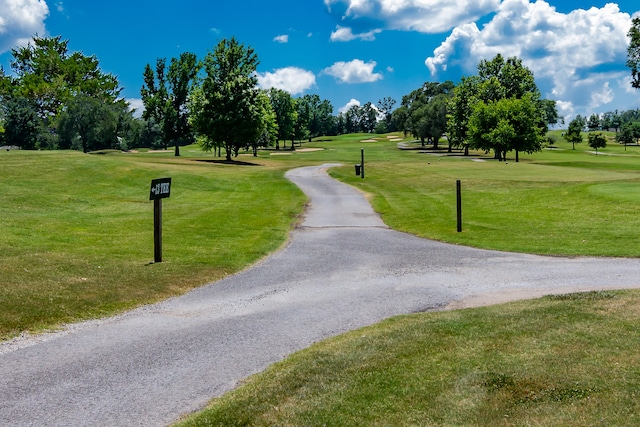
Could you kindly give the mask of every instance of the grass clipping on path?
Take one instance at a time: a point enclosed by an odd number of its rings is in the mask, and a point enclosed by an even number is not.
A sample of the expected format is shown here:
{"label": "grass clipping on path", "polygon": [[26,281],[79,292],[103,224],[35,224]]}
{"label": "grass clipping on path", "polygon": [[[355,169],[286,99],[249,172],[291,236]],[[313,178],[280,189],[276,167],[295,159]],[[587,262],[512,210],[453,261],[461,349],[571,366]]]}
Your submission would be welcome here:
{"label": "grass clipping on path", "polygon": [[640,365],[640,332],[638,325],[640,314],[640,294],[636,291],[595,292],[558,296],[485,308],[404,316],[328,340],[296,354],[249,379],[242,387],[214,401],[206,411],[184,422],[179,426],[361,426],[613,426],[634,426],[640,424]]}

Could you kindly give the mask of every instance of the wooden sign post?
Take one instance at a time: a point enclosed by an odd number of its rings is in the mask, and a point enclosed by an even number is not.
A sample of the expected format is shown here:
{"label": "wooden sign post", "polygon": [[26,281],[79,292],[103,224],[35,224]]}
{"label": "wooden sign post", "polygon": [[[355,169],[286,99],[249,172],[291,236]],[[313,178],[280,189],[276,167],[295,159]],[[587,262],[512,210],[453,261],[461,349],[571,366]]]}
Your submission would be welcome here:
{"label": "wooden sign post", "polygon": [[162,199],[170,197],[171,178],[162,178],[158,179],[152,180],[150,194],[150,200],[154,200],[154,262],[158,263],[162,262]]}

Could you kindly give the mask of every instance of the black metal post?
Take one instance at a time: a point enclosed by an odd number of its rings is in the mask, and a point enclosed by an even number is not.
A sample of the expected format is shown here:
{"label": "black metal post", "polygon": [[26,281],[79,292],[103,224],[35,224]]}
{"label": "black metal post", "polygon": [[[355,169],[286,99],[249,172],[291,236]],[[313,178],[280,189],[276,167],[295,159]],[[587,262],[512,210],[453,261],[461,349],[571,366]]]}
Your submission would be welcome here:
{"label": "black metal post", "polygon": [[364,155],[364,150],[362,147],[361,152],[361,177],[363,180],[365,176],[365,172]]}
{"label": "black metal post", "polygon": [[457,179],[457,192],[457,232],[462,232],[462,208],[461,187],[461,181]]}

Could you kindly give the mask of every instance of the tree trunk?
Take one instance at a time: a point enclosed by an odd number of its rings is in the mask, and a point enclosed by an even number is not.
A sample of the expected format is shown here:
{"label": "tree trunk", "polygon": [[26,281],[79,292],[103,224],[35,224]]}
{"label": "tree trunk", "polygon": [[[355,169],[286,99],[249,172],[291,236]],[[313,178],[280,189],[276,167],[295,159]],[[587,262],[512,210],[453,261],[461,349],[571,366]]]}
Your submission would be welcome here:
{"label": "tree trunk", "polygon": [[175,156],[180,156],[180,152],[179,143],[180,142],[176,141],[175,146]]}
{"label": "tree trunk", "polygon": [[228,143],[226,143],[225,146],[226,155],[226,159],[227,161],[231,161],[232,159],[231,160],[232,149],[230,144]]}
{"label": "tree trunk", "polygon": [[516,155],[516,163],[520,162],[519,161],[519,152],[517,149],[515,153]]}

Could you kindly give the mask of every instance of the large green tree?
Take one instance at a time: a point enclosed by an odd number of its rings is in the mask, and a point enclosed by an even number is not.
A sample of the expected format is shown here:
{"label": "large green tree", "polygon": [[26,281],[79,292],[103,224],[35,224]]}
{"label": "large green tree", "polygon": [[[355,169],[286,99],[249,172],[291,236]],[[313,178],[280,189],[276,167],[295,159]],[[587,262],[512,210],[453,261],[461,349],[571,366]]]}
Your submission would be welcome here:
{"label": "large green tree", "polygon": [[295,100],[296,112],[296,120],[294,128],[294,133],[295,139],[299,140],[308,139],[309,141],[313,138],[323,135],[327,135],[331,133],[334,127],[333,107],[329,100],[323,100],[316,94],[307,94]]}
{"label": "large green tree", "polygon": [[13,97],[2,103],[4,119],[4,143],[10,146],[17,146],[23,149],[37,149],[37,144],[38,136],[40,132],[41,121],[37,113],[37,109],[33,102],[29,99],[24,97]]}
{"label": "large green tree", "polygon": [[519,159],[518,152],[532,153],[540,150],[542,142],[542,129],[538,126],[540,111],[535,101],[532,94],[526,94],[521,98],[506,98],[488,102],[480,101],[475,106],[469,122],[469,135],[471,143],[474,147],[487,151],[494,149],[498,154],[500,159],[505,159],[508,151],[515,150],[517,162]]}
{"label": "large green tree", "polygon": [[438,148],[438,142],[444,133],[446,128],[447,118],[447,108],[448,100],[453,93],[454,85],[452,81],[448,81],[443,83],[427,82],[421,87],[404,96],[402,100],[402,107],[407,107],[407,117],[403,128],[409,129],[414,137],[420,139],[423,146],[427,140],[434,144],[434,148]]}
{"label": "large green tree", "polygon": [[297,119],[296,100],[287,92],[281,89],[275,88],[271,88],[268,92],[269,97],[272,108],[275,114],[278,127],[278,131],[276,141],[275,140],[276,149],[279,149],[279,141],[291,140],[293,145],[293,141],[295,134],[295,127]]}
{"label": "large green tree", "polygon": [[[552,104],[542,101],[533,74],[528,68],[523,65],[521,59],[514,57],[504,59],[499,53],[494,59],[481,61],[478,66],[478,76],[464,79],[455,91],[453,99],[449,105],[448,124],[449,135],[454,143],[458,145],[468,141],[472,147],[488,151],[494,149],[496,158],[503,160],[506,152],[513,150],[517,152],[522,151],[537,150],[541,149],[541,144],[528,142],[523,145],[518,143],[517,138],[506,138],[509,129],[503,125],[513,119],[508,106],[515,103],[503,103],[499,111],[507,115],[500,121],[495,123],[502,126],[500,139],[494,139],[495,147],[490,146],[491,140],[486,137],[479,138],[477,134],[470,138],[470,122],[475,114],[484,114],[484,108],[476,108],[478,102],[488,106],[503,100],[521,100],[526,98],[527,109],[530,103],[536,111],[535,114],[529,114],[525,116],[534,121],[531,125],[540,128],[538,134],[547,129],[547,124],[553,121],[555,115],[549,110]],[[505,148],[504,143],[508,140],[512,142],[511,146]],[[476,124],[483,121],[476,119]],[[492,130],[485,128],[490,134]]]}
{"label": "large green tree", "polygon": [[628,35],[630,42],[627,53],[628,53],[628,59],[626,65],[631,69],[632,79],[632,86],[635,88],[640,88],[640,17],[635,17],[632,22],[632,25],[628,33]]}
{"label": "large green tree", "polygon": [[147,120],[152,118],[155,122],[160,124],[164,137],[165,147],[173,143],[175,147],[175,155],[179,157],[179,149],[180,143],[191,142],[193,137],[188,118],[189,113],[187,103],[191,94],[199,68],[198,62],[195,54],[187,52],[181,54],[179,58],[172,58],[167,72],[166,69],[166,59],[162,58],[157,60],[155,73],[148,63],[143,74],[144,84],[141,90],[141,95],[145,108],[142,116]]}
{"label": "large green tree", "polygon": [[392,114],[394,110],[393,108],[396,104],[396,100],[390,97],[386,97],[378,101],[377,107],[382,117],[382,122],[383,126],[381,129],[384,133],[389,132],[394,132],[397,130],[394,123]]}
{"label": "large green tree", "polygon": [[204,74],[200,89],[193,95],[191,105],[192,123],[199,134],[205,137],[202,147],[206,152],[220,145],[225,146],[226,158],[230,162],[232,155],[238,156],[238,151],[249,143],[258,139],[262,130],[260,114],[262,111],[256,71],[259,62],[255,51],[250,47],[246,47],[235,39],[235,38],[221,40],[206,56],[204,62]]}
{"label": "large green tree", "polygon": [[[35,111],[39,119],[38,147],[54,148],[57,144],[58,128],[62,114],[66,114],[74,100],[78,97],[96,99],[99,103],[124,105],[124,101],[120,97],[121,88],[115,75],[103,72],[100,68],[98,59],[94,56],[87,56],[79,52],[69,52],[68,41],[59,37],[35,37],[26,45],[12,49],[10,62],[13,73],[9,76],[0,76],[0,96],[5,104],[12,99],[26,99]],[[110,140],[116,138],[116,134],[109,136]],[[116,126],[114,132],[119,131]]]}
{"label": "large green tree", "polygon": [[596,156],[598,153],[598,149],[601,148],[605,148],[606,146],[606,137],[600,132],[591,132],[588,136],[588,143],[590,147],[596,150]]}
{"label": "large green tree", "polygon": [[118,132],[122,117],[125,113],[126,107],[124,103],[114,104],[98,98],[82,94],[76,96],[68,102],[60,117],[58,129],[62,148],[80,148],[86,153],[90,151],[108,148],[119,148]]}
{"label": "large green tree", "polygon": [[15,75],[12,87],[12,92],[30,99],[36,103],[39,115],[43,118],[53,117],[60,113],[66,102],[74,96],[81,94],[114,102],[118,99],[122,89],[114,75],[101,72],[98,59],[94,56],[86,56],[79,52],[70,53],[68,49],[68,40],[62,40],[61,36],[53,37],[36,37],[25,46],[12,49],[11,67]]}
{"label": "large green tree", "polygon": [[277,116],[272,106],[269,95],[266,91],[261,90],[258,96],[257,102],[258,116],[259,122],[258,124],[259,130],[257,139],[251,141],[248,145],[252,150],[254,157],[257,156],[257,151],[259,147],[269,147],[276,144],[278,136],[278,125]]}
{"label": "large green tree", "polygon": [[376,110],[371,102],[366,102],[360,109],[360,126],[362,131],[368,133],[373,132],[377,122],[378,111]]}
{"label": "large green tree", "polygon": [[575,144],[583,142],[583,138],[581,133],[584,128],[586,121],[579,115],[569,123],[568,129],[563,136],[565,140],[571,143],[574,151],[575,149]]}
{"label": "large green tree", "polygon": [[[465,146],[468,149],[468,124],[475,104],[479,101],[477,96],[478,88],[480,81],[478,76],[462,77],[461,83],[454,88],[454,94],[448,105],[447,120],[447,134],[450,146],[457,147]],[[469,152],[465,150],[465,155]]]}

